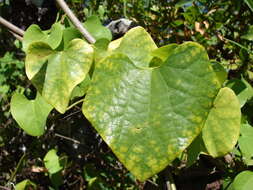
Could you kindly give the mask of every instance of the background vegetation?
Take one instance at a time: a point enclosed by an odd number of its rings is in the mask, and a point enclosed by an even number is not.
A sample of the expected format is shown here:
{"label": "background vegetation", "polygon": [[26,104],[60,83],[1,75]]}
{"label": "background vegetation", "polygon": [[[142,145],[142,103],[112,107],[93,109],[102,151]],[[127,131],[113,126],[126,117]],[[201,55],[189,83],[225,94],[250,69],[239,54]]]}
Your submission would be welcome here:
{"label": "background vegetation", "polygon": [[[81,113],[80,107],[76,106],[63,115],[53,111],[47,122],[47,133],[39,138],[31,137],[18,127],[17,123],[13,120],[10,114],[9,105],[11,96],[15,91],[24,92],[28,98],[35,98],[35,90],[24,73],[24,54],[21,50],[21,44],[2,26],[0,32],[0,177],[0,185],[11,188],[11,184],[19,184],[24,180],[39,189],[162,189],[166,189],[167,176],[166,169],[153,178],[142,183],[137,180],[123,167],[100,137]],[[98,15],[102,23],[106,24],[113,20],[125,17],[134,21],[148,31],[159,46],[171,43],[181,43],[185,41],[196,41],[204,46],[213,62],[220,62],[227,72],[232,88],[236,93],[241,101],[245,101],[242,107],[243,123],[248,125],[247,132],[241,132],[242,137],[247,136],[249,140],[245,142],[250,144],[253,137],[252,126],[252,104],[250,100],[253,95],[251,85],[253,81],[252,51],[253,39],[253,13],[250,1],[222,0],[142,0],[137,1],[133,0],[98,0],[92,1],[72,0],[67,1],[70,7],[82,21],[94,14]],[[252,163],[253,150],[248,148],[246,152],[242,145],[238,144],[230,156],[215,159],[205,155],[200,155],[198,160],[189,167],[181,160],[175,160],[175,167],[170,168],[173,172],[173,176],[178,189],[226,189],[227,185],[233,182],[236,175],[245,170],[252,170]],[[63,14],[53,2],[49,0],[26,1],[22,0],[1,0],[0,5],[0,15],[24,30],[31,24],[36,23],[43,29],[49,29],[59,15]],[[56,149],[62,167],[56,175],[52,175],[45,168],[44,158],[50,149]]]}

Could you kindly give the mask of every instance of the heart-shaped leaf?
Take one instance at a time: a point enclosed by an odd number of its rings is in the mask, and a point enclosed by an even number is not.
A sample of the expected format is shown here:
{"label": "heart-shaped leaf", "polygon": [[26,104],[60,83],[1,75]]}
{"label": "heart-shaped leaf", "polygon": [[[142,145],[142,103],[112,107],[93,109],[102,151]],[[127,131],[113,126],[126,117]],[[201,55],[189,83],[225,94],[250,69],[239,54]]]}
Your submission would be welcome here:
{"label": "heart-shaped leaf", "polygon": [[208,151],[211,155],[215,157],[222,156],[232,150],[236,143],[239,137],[241,117],[240,105],[238,100],[236,96],[232,90],[226,87],[220,90],[216,98],[213,103],[213,106],[209,114],[204,127],[202,133],[203,140]]}
{"label": "heart-shaped leaf", "polygon": [[40,41],[43,42],[48,43],[49,45],[52,49],[56,49],[60,44],[62,39],[63,31],[63,26],[59,23],[54,23],[49,31],[42,31],[39,26],[34,24],[29,27],[26,31],[24,35],[23,44],[23,50],[26,51],[31,43]]}
{"label": "heart-shaped leaf", "polygon": [[27,52],[26,63],[26,73],[28,77],[33,83],[36,87],[41,93],[43,97],[61,113],[65,113],[73,88],[85,79],[86,76],[89,71],[93,58],[93,48],[89,44],[84,41],[80,39],[75,39],[70,42],[68,47],[66,50],[58,52],[51,49],[50,46],[42,42],[35,42],[30,45]]}
{"label": "heart-shaped leaf", "polygon": [[45,165],[49,173],[52,174],[56,173],[63,169],[59,160],[59,158],[57,154],[57,151],[54,149],[50,149],[52,150],[48,151],[43,160],[44,160]]}
{"label": "heart-shaped leaf", "polygon": [[[91,85],[87,93],[85,101],[83,105],[83,113],[90,121],[105,141],[120,160],[139,180],[144,180],[163,169],[181,153],[192,141],[200,132],[205,121],[212,106],[212,103],[218,92],[220,85],[209,61],[206,53],[203,47],[195,43],[189,42],[176,47],[170,54],[165,63],[160,68],[139,68],[126,56],[122,54],[114,54],[106,58],[101,62],[97,63],[94,73]],[[139,60],[147,61],[141,53],[140,58],[136,56],[134,60]],[[141,63],[137,65],[145,65],[146,63]],[[133,48],[131,51],[136,52]]]}
{"label": "heart-shaped leaf", "polygon": [[45,130],[46,120],[48,115],[52,109],[52,108],[53,107],[46,103],[46,101],[37,93],[36,99],[34,100],[27,100],[25,96],[21,94],[15,94],[12,96],[11,103],[11,113],[13,117],[17,122],[22,129],[30,135],[35,136],[39,136],[43,134]]}

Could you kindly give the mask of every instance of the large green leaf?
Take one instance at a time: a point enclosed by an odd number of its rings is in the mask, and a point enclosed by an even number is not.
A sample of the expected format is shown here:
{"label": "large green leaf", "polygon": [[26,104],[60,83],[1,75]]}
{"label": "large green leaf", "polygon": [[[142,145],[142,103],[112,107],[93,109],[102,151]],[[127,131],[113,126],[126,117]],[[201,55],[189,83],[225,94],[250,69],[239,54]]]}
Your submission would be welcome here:
{"label": "large green leaf", "polygon": [[243,124],[241,127],[240,133],[241,135],[238,141],[241,153],[242,153],[243,157],[244,160],[247,165],[253,165],[253,140],[252,142],[253,136],[253,127],[248,124]]}
{"label": "large green leaf", "polygon": [[45,130],[46,120],[48,115],[52,109],[52,108],[53,107],[46,103],[44,99],[37,92],[37,96],[35,100],[27,100],[25,96],[21,94],[15,94],[12,96],[11,103],[11,113],[13,117],[17,122],[22,129],[30,135],[35,136],[39,136],[43,134]]}
{"label": "large green leaf", "polygon": [[203,140],[208,151],[211,155],[215,157],[224,155],[233,149],[239,137],[241,117],[240,105],[238,100],[236,96],[232,90],[226,87],[220,90],[214,102],[213,101],[213,106],[209,114],[204,127],[202,133]]}
{"label": "large green leaf", "polygon": [[[83,105],[83,112],[123,164],[140,180],[144,180],[163,169],[181,153],[192,141],[200,132],[209,112],[220,85],[213,71],[204,48],[195,43],[189,42],[175,48],[166,61],[160,68],[139,68],[126,56],[122,54],[113,54],[97,64],[94,73],[91,85],[87,93],[85,101]],[[141,59],[136,59],[145,61],[141,53]]]}
{"label": "large green leaf", "polygon": [[49,31],[42,31],[39,26],[34,24],[29,27],[26,31],[24,35],[23,46],[24,51],[27,51],[28,48],[31,43],[40,41],[43,42],[48,43],[49,45],[52,49],[56,49],[60,44],[62,39],[63,31],[63,26],[59,23],[54,23]]}
{"label": "large green leaf", "polygon": [[144,28],[140,27],[135,27],[127,32],[124,36],[120,41],[119,47],[114,50],[127,55],[136,66],[143,67],[148,67],[150,62],[153,57],[154,56],[150,53],[155,50],[157,47],[150,35],[146,32]]}
{"label": "large green leaf", "polygon": [[26,73],[28,77],[33,83],[41,93],[43,97],[61,113],[65,112],[73,89],[77,85],[84,80],[89,70],[92,63],[93,55],[93,48],[89,44],[84,41],[80,39],[75,39],[70,42],[68,47],[66,50],[58,52],[53,50],[46,44],[42,42],[36,42],[30,45],[28,51],[26,59]]}

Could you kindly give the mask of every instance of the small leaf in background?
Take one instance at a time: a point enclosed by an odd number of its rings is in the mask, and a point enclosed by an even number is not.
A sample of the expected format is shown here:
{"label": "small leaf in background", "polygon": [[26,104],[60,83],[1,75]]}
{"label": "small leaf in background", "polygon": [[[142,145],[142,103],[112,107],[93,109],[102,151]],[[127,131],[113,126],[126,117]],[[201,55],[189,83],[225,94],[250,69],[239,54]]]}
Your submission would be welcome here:
{"label": "small leaf in background", "polygon": [[242,108],[245,104],[245,103],[253,97],[253,89],[251,85],[244,79],[242,77],[241,81],[240,79],[233,79],[227,82],[226,86],[232,89],[235,93],[236,94]]}
{"label": "small leaf in background", "polygon": [[244,39],[248,40],[253,41],[253,26],[251,26],[253,25],[249,26],[249,28],[246,34],[242,35],[241,38]]}
{"label": "small leaf in background", "polygon": [[235,178],[233,182],[227,189],[228,190],[251,190],[253,186],[253,172],[251,171],[244,171],[240,173],[239,173]]}
{"label": "small leaf in background", "polygon": [[112,35],[110,30],[102,25],[98,17],[94,15],[89,17],[88,17],[84,24],[85,27],[91,34],[96,40],[106,38],[104,39],[108,39],[110,42],[112,39]]}
{"label": "small leaf in background", "polygon": [[16,183],[15,190],[36,190],[37,188],[36,184],[32,182],[29,180],[23,180],[23,181],[18,183],[17,185]]}
{"label": "small leaf in background", "polygon": [[56,190],[58,190],[60,185],[64,184],[63,183],[63,179],[62,175],[61,170],[55,173],[50,173],[49,176],[50,180],[52,184],[55,189]]}
{"label": "small leaf in background", "polygon": [[100,39],[98,40],[97,40],[93,46],[94,48],[94,59],[95,63],[99,62],[101,60],[107,56],[108,56],[110,52],[108,50],[108,46],[110,43],[111,42],[106,39]]}
{"label": "small leaf in background", "polygon": [[32,3],[38,7],[41,7],[44,1],[45,0],[31,0]]}
{"label": "small leaf in background", "polygon": [[241,133],[240,137],[238,141],[240,149],[241,152],[244,160],[247,165],[253,165],[253,132],[253,127],[251,125],[247,124],[242,124],[240,132]]}
{"label": "small leaf in background", "polygon": [[52,106],[51,106],[43,99],[39,93],[38,92],[35,100],[28,100],[24,95],[15,93],[12,97],[11,102],[11,113],[13,117],[24,131],[30,135],[34,136],[38,136],[43,135],[45,130],[46,122],[48,115],[52,109]]}
{"label": "small leaf in background", "polygon": [[92,64],[93,58],[93,47],[83,40],[79,39],[75,39],[70,42],[68,47],[66,50],[57,52],[52,50],[48,45],[42,42],[35,42],[31,44],[27,52],[26,63],[26,72],[28,77],[36,87],[40,91],[42,95],[55,109],[61,113],[63,113],[66,111],[72,91],[75,87],[85,79],[89,71]]}
{"label": "small leaf in background", "polygon": [[57,155],[57,151],[54,149],[50,149],[52,150],[48,151],[43,160],[44,160],[44,162],[45,166],[50,174],[54,174],[62,170],[63,168],[60,163],[59,156]]}
{"label": "small leaf in background", "polygon": [[212,66],[214,71],[215,72],[218,79],[221,85],[223,85],[223,84],[227,79],[228,74],[224,67],[219,63],[217,62],[212,62]]}
{"label": "small leaf in background", "polygon": [[84,179],[88,182],[88,186],[87,189],[89,190],[93,190],[102,189],[101,186],[104,182],[102,179],[100,174],[101,172],[100,170],[96,168],[94,164],[86,164],[84,168]]}
{"label": "small leaf in background", "polygon": [[69,99],[77,98],[75,97],[80,97],[84,96],[87,91],[89,87],[90,83],[91,80],[89,75],[87,75],[87,77],[79,84],[74,88],[71,94],[71,98]]}
{"label": "small leaf in background", "polygon": [[25,52],[27,51],[30,44],[34,42],[43,42],[48,44],[52,49],[56,49],[60,44],[62,39],[63,31],[63,27],[61,24],[57,23],[54,23],[49,31],[42,31],[39,26],[34,24],[29,27],[26,31],[24,35],[23,44],[23,49]]}
{"label": "small leaf in background", "polygon": [[176,2],[175,8],[177,9],[181,7],[187,7],[191,6],[194,1],[195,0],[180,0],[177,4]]}
{"label": "small leaf in background", "polygon": [[75,28],[74,27],[70,27],[63,30],[63,38],[64,48],[65,50],[68,46],[71,40],[72,41],[74,39],[78,38],[82,38],[83,37],[81,33]]}
{"label": "small leaf in background", "polygon": [[253,13],[253,0],[244,0],[244,1],[248,6],[251,10]]}
{"label": "small leaf in background", "polygon": [[202,137],[205,145],[208,151],[208,153],[214,157],[222,156],[232,150],[236,143],[239,137],[240,130],[241,114],[239,101],[233,91],[229,88],[225,87],[220,90],[218,94],[213,103],[213,106],[209,114],[204,127],[202,131]]}

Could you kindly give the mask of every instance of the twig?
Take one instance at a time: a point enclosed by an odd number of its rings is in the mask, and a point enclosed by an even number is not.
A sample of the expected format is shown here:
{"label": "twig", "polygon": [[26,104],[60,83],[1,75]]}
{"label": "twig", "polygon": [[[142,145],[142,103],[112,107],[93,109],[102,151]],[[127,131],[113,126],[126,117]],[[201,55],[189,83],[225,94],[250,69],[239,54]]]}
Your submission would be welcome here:
{"label": "twig", "polygon": [[61,120],[67,119],[68,118],[82,111],[81,109],[79,110],[78,110],[67,115],[60,119]]}
{"label": "twig", "polygon": [[0,186],[0,189],[7,190],[12,190],[9,188],[4,186]]}
{"label": "twig", "polygon": [[69,110],[78,104],[83,102],[84,100],[85,99],[80,99],[82,100],[79,100],[68,107],[66,110]]}
{"label": "twig", "polygon": [[20,159],[17,165],[17,166],[14,171],[11,175],[11,176],[7,183],[8,184],[12,182],[18,171],[26,155],[25,152]]}
{"label": "twig", "polygon": [[71,141],[77,144],[81,144],[80,141],[73,139],[69,137],[64,136],[57,133],[55,133],[55,136],[58,137]]}
{"label": "twig", "polygon": [[171,172],[171,168],[169,167],[167,167],[164,172],[166,182],[166,186],[167,190],[176,190],[176,186],[172,175]]}
{"label": "twig", "polygon": [[23,39],[24,38],[14,32],[9,30],[9,31],[17,40],[22,41]]}
{"label": "twig", "polygon": [[10,30],[19,35],[22,36],[24,35],[24,31],[11,23],[0,16],[0,24],[4,25],[6,27]]}
{"label": "twig", "polygon": [[94,44],[96,40],[91,35],[84,27],[82,24],[73,13],[65,2],[64,0],[56,0],[56,1],[58,4],[63,10],[67,15],[71,21],[75,26],[82,34],[88,42]]}
{"label": "twig", "polygon": [[248,53],[253,54],[253,52],[244,46],[232,40],[228,39],[224,37],[222,38],[229,42],[241,48],[242,49],[246,50]]}

